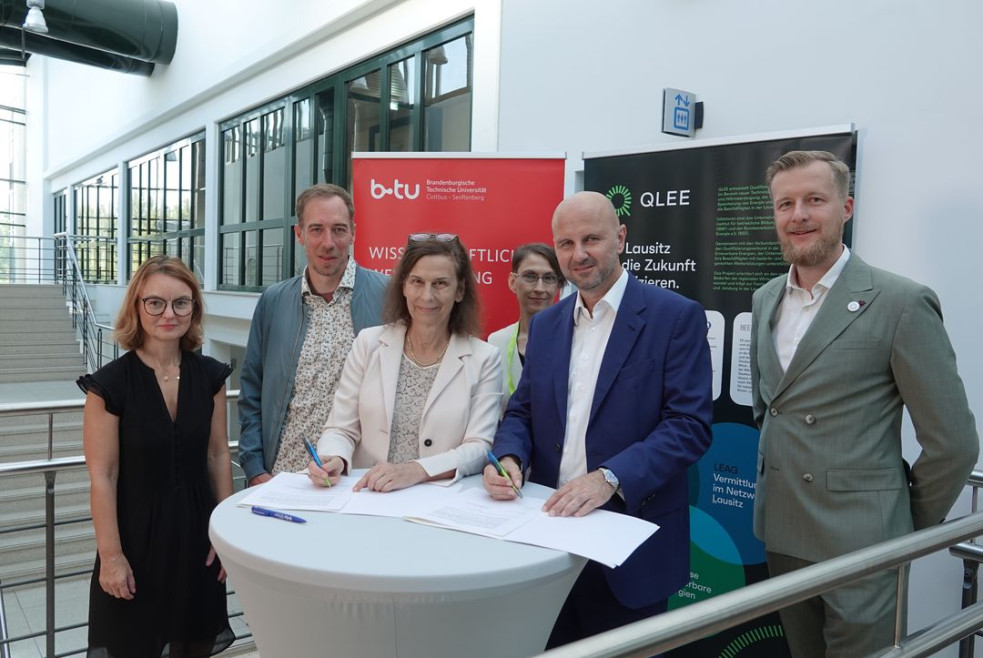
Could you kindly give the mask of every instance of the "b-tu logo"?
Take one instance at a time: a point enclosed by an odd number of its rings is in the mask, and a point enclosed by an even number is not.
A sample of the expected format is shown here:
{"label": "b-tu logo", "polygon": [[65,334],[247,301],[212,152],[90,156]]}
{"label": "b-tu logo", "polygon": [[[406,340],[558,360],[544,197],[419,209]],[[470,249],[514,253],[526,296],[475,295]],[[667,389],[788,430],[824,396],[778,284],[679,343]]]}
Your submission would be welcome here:
{"label": "b-tu logo", "polygon": [[630,191],[625,185],[615,185],[610,188],[605,196],[612,202],[618,217],[629,216],[632,202],[632,196]]}
{"label": "b-tu logo", "polygon": [[388,195],[393,195],[396,199],[405,200],[412,200],[417,198],[419,194],[420,188],[419,184],[414,184],[412,192],[410,189],[410,184],[400,182],[398,178],[394,180],[391,188],[376,182],[374,178],[370,182],[370,190],[371,196],[375,199],[381,199]]}

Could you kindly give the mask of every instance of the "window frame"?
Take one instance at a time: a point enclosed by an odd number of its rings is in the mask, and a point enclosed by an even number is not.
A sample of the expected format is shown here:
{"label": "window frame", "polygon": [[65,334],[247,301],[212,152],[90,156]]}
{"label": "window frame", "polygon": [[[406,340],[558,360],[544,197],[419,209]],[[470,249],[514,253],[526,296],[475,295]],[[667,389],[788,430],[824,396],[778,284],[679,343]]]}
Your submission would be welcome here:
{"label": "window frame", "polygon": [[[221,143],[218,149],[218,206],[217,229],[219,240],[214,250],[218,265],[216,289],[243,292],[260,292],[267,287],[263,283],[263,231],[280,229],[283,255],[279,270],[279,280],[291,278],[302,267],[294,234],[296,222],[295,202],[298,168],[307,170],[305,176],[314,183],[329,182],[350,189],[351,161],[348,140],[348,103],[346,84],[379,69],[379,151],[388,151],[392,134],[391,115],[391,66],[413,57],[414,82],[409,119],[412,131],[412,151],[425,151],[425,133],[426,51],[475,32],[473,14],[395,48],[372,56],[352,66],[339,70],[276,99],[219,122],[218,131]],[[265,151],[260,147],[258,152],[259,182],[255,190],[249,189],[247,178],[247,127],[250,122],[260,118],[260,146],[264,136],[262,118],[278,110],[283,112],[282,143],[285,150],[281,200],[283,214],[269,219],[263,217],[264,200]],[[238,221],[226,222],[226,194],[227,172],[226,133],[237,128],[242,138],[235,146],[241,165],[235,174],[238,178]],[[322,133],[318,129],[318,97],[332,92],[330,181],[320,169]],[[295,108],[306,100],[312,143],[308,162],[297,164]],[[255,280],[259,285],[248,285],[246,235],[257,231],[255,245],[257,254]],[[236,269],[228,284],[224,253],[226,241],[238,234],[238,246],[233,265]],[[256,204],[261,213],[255,221],[245,222],[247,202]],[[473,83],[473,69],[469,68],[468,79]],[[473,104],[469,119],[468,135],[473,114]]]}
{"label": "window frame", "polygon": [[[178,257],[193,271],[201,282],[204,263],[198,263],[195,257],[195,243],[205,244],[205,200],[198,201],[195,185],[198,167],[205,168],[205,131],[199,131],[126,162],[126,175],[127,195],[130,200],[126,225],[126,264],[127,282],[144,261],[155,255],[164,254]],[[168,168],[169,154],[176,154],[178,183],[176,187],[170,187]],[[183,174],[184,164],[181,155],[184,148],[189,148],[189,188],[183,188]],[[154,188],[143,182],[144,175],[153,165],[157,167],[158,186]],[[172,193],[178,194],[177,218],[168,216],[168,196]],[[151,207],[154,191],[158,194],[156,216]],[[186,215],[181,199],[185,193],[190,197]],[[168,223],[177,219],[177,230],[168,230]],[[201,218],[200,226],[195,227],[194,221],[197,212]],[[174,253],[168,247],[176,242],[178,252]],[[182,252],[186,240],[189,245],[189,254]],[[153,223],[159,224],[163,230],[154,231]],[[198,151],[201,155],[200,165],[195,156]],[[134,187],[135,172],[138,180]]]}
{"label": "window frame", "polygon": [[[83,279],[86,283],[101,284],[115,284],[117,280],[117,248],[116,239],[119,229],[119,217],[118,194],[120,182],[119,167],[114,167],[71,186],[74,202],[74,227],[73,232],[76,237],[74,247]],[[106,217],[101,214],[100,201],[103,189],[109,200],[109,213]],[[108,177],[109,185],[104,183]],[[91,198],[95,191],[95,200]]]}

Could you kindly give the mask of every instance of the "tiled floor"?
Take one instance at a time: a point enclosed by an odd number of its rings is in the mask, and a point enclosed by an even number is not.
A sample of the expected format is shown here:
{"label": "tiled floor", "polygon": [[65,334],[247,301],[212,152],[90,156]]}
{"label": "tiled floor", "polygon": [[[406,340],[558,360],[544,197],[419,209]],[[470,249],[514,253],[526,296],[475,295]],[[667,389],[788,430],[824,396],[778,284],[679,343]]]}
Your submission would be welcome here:
{"label": "tiled floor", "polygon": [[[44,585],[40,584],[4,590],[3,601],[7,625],[8,637],[18,637],[40,632],[38,636],[10,644],[10,658],[43,658],[46,654],[45,620],[46,614]],[[86,623],[89,580],[89,575],[59,580],[56,590],[55,627],[61,627]],[[87,629],[83,627],[57,632],[55,639],[55,653],[60,654],[75,652],[80,656],[84,655]],[[251,640],[241,641],[221,655],[249,658],[259,658]],[[231,618],[231,626],[236,635],[248,634],[248,627],[242,617]],[[229,613],[241,610],[234,594],[229,600]]]}
{"label": "tiled floor", "polygon": [[[13,643],[11,647],[11,658],[41,658],[45,655],[46,639],[44,635],[46,614],[44,585],[40,584],[9,589],[4,591],[4,606],[8,623],[8,633],[10,637],[39,633],[38,637]],[[85,622],[87,611],[88,577],[78,577],[59,581],[56,592],[55,627],[68,626]],[[55,652],[62,653],[77,649],[84,650],[86,637],[85,628],[77,628],[57,633],[55,639]]]}

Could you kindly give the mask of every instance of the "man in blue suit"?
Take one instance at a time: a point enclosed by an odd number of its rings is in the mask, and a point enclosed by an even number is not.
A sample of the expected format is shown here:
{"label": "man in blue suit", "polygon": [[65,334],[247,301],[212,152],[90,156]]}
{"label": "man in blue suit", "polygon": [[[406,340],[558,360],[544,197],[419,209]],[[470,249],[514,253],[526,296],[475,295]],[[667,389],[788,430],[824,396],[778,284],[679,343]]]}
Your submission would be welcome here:
{"label": "man in blue suit", "polygon": [[609,200],[601,194],[583,191],[559,203],[552,220],[554,244],[562,272],[580,291],[532,318],[522,376],[497,433],[493,450],[511,477],[506,479],[489,466],[484,473],[485,488],[495,499],[514,499],[513,483],[521,487],[525,470],[531,481],[558,489],[544,504],[544,510],[555,516],[582,516],[597,508],[633,515],[660,525],[660,529],[615,570],[590,561],[573,587],[554,626],[547,648],[557,646],[666,611],[668,597],[686,584],[689,574],[689,523],[687,469],[707,450],[711,440],[712,395],[710,358],[704,312],[700,305],[675,293],[642,283],[621,268],[618,255],[624,248],[626,232]]}

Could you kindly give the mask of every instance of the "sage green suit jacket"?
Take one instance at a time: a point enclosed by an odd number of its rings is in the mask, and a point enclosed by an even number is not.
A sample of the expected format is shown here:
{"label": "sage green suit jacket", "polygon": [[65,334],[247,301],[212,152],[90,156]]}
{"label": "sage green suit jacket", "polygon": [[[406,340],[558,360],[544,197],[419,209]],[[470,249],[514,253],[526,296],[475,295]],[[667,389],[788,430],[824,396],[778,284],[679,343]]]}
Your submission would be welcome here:
{"label": "sage green suit jacket", "polygon": [[[757,462],[757,486],[754,509],[754,532],[770,551],[816,562],[941,522],[964,486],[978,455],[978,432],[956,366],[955,356],[943,324],[939,302],[933,291],[910,280],[873,267],[852,254],[799,345],[786,372],[780,366],[772,332],[776,311],[785,292],[787,275],[775,278],[754,292],[751,353],[754,419],[761,430]],[[909,409],[921,451],[909,470],[902,457],[902,407]]]}

